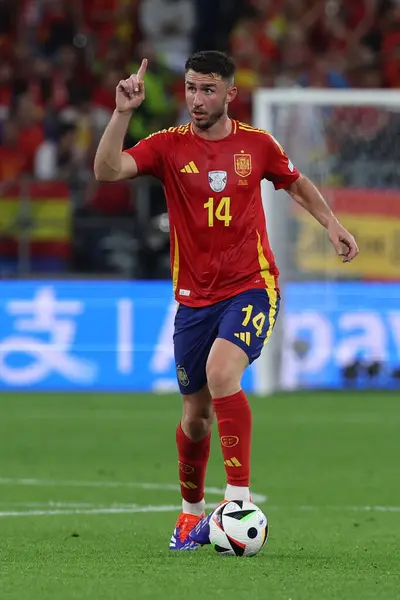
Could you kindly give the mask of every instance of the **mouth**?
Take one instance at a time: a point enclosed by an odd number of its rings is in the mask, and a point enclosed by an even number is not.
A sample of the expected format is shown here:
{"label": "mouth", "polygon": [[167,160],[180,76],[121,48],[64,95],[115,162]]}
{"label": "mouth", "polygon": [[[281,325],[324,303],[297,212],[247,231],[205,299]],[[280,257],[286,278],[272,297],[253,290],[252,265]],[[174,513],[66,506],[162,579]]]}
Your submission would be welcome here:
{"label": "mouth", "polygon": [[206,116],[206,113],[199,111],[192,111],[192,115],[196,117],[196,118],[200,118]]}

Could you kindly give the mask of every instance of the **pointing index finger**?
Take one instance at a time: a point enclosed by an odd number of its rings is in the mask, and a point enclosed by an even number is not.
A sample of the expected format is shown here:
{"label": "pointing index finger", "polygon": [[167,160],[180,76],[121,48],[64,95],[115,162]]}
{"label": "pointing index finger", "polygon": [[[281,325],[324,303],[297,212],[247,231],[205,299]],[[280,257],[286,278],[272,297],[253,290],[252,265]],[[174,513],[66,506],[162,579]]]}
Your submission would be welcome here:
{"label": "pointing index finger", "polygon": [[147,68],[148,62],[146,58],[144,58],[137,73],[137,78],[140,83],[142,81],[145,74]]}

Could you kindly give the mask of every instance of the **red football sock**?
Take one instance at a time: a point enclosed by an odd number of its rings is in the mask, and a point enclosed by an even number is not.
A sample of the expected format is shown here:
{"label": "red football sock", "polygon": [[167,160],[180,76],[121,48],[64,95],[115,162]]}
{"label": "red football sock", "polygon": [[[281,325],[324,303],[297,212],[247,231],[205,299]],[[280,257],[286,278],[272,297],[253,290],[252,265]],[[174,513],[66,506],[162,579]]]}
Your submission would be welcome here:
{"label": "red football sock", "polygon": [[211,433],[197,442],[190,440],[182,429],[181,424],[179,424],[176,431],[176,441],[178,450],[179,470],[179,475],[182,498],[190,503],[197,503],[204,499],[204,490],[206,471],[208,461],[210,453],[210,443]]}
{"label": "red football sock", "polygon": [[250,477],[250,463],[251,441],[252,419],[251,409],[245,394],[242,390],[232,395],[213,399],[213,403],[218,425],[221,446],[227,478],[227,483],[231,485],[249,487]]}

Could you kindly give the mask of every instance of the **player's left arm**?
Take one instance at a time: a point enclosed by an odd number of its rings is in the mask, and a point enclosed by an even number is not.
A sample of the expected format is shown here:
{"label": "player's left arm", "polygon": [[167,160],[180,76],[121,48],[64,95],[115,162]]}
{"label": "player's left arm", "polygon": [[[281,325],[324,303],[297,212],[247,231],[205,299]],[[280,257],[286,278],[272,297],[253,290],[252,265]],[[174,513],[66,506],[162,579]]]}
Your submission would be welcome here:
{"label": "player's left arm", "polygon": [[292,198],[312,215],[327,231],[329,238],[337,253],[342,258],[342,262],[350,262],[356,257],[359,251],[357,244],[353,236],[343,227],[327,204],[323,196],[310,180],[299,172],[287,156],[281,145],[272,135],[268,134],[264,139],[266,146],[264,154],[266,160],[264,176],[274,184],[275,189],[285,189]]}
{"label": "player's left arm", "polygon": [[299,175],[299,177],[286,188],[287,193],[301,206],[307,210],[327,231],[329,238],[337,253],[342,258],[342,262],[351,262],[357,255],[360,252],[355,239],[338,220],[326,202],[323,196],[314,184],[305,175]]}

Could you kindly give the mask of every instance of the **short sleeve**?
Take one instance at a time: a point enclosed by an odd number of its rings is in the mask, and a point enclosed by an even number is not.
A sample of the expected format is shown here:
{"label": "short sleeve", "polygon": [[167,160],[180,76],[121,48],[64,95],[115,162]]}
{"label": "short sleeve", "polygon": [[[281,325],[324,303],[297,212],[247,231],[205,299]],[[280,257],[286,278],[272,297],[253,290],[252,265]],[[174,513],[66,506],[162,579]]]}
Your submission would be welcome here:
{"label": "short sleeve", "polygon": [[140,141],[134,146],[134,147],[124,150],[134,158],[138,168],[139,175],[151,175],[163,181],[164,176],[164,153],[166,145],[165,140],[165,134],[162,132],[152,134],[152,135]]}
{"label": "short sleeve", "polygon": [[268,134],[265,139],[267,147],[265,152],[266,162],[264,172],[264,178],[265,178],[272,182],[276,190],[287,188],[299,178],[300,173],[293,164],[277,140],[272,135]]}

